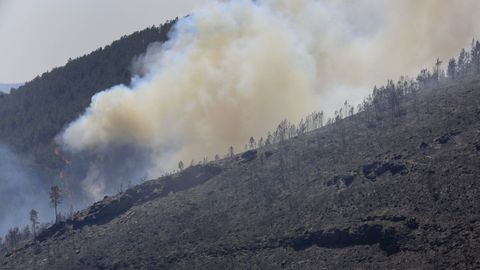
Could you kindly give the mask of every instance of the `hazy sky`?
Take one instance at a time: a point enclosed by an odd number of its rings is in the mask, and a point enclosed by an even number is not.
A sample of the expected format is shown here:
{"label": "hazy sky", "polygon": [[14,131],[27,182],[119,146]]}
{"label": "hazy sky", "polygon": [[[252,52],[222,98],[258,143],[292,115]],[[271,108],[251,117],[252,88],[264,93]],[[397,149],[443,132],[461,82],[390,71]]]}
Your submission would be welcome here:
{"label": "hazy sky", "polygon": [[185,15],[209,0],[62,0],[0,0],[0,82],[25,82],[54,67],[64,65],[69,57],[74,58],[90,52],[102,46],[109,44],[122,36],[152,25],[158,25],[166,20]]}

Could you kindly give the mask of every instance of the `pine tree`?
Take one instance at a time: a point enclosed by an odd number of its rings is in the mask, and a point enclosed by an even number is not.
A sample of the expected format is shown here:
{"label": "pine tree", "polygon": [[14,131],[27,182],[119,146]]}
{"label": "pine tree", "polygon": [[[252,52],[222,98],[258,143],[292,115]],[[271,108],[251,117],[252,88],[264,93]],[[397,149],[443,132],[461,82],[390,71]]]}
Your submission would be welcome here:
{"label": "pine tree", "polygon": [[55,223],[59,222],[58,221],[58,213],[57,209],[59,204],[61,203],[62,199],[61,191],[59,187],[57,186],[53,186],[50,191],[49,196],[50,194],[50,202],[53,207],[54,207],[55,213]]}
{"label": "pine tree", "polygon": [[33,208],[30,212],[30,219],[32,226],[33,237],[35,240],[36,236],[36,229],[38,222],[38,211],[37,211],[34,209]]}
{"label": "pine tree", "polygon": [[473,67],[472,67],[475,73],[480,73],[480,42],[478,41],[474,42],[472,42],[471,56],[471,60]]}
{"label": "pine tree", "polygon": [[251,149],[255,149],[256,147],[256,143],[254,138],[252,136],[249,140],[249,148]]}
{"label": "pine tree", "polygon": [[449,61],[447,69],[447,74],[450,79],[453,80],[456,78],[457,68],[457,66],[455,58],[451,58]]}
{"label": "pine tree", "polygon": [[183,161],[179,161],[178,166],[178,167],[181,172],[184,168],[184,164]]}

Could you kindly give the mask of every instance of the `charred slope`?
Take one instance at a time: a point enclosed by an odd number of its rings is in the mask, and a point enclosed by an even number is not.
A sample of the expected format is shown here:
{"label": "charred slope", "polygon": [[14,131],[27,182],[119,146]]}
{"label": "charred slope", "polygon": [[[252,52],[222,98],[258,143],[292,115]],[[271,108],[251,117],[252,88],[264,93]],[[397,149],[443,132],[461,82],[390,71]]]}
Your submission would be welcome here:
{"label": "charred slope", "polygon": [[288,141],[214,163],[209,166],[191,168],[175,176],[151,181],[98,203],[76,215],[74,219],[52,228],[39,238],[39,242],[0,256],[0,268],[6,269],[280,269],[480,269],[478,253],[480,249],[480,166],[478,162],[480,153],[480,85],[478,80],[424,91],[418,96],[417,111],[412,110],[413,100],[406,100],[401,104],[402,114],[394,119],[386,117],[373,125],[361,114]]}

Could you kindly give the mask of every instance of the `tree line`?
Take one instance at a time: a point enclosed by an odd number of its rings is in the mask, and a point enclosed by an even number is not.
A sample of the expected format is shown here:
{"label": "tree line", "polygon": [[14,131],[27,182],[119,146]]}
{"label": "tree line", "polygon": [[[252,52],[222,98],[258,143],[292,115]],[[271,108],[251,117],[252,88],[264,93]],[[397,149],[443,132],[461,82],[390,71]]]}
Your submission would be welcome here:
{"label": "tree line", "polygon": [[[458,81],[480,75],[480,41],[473,39],[471,45],[470,50],[462,49],[457,58],[453,57],[449,59],[446,71],[443,67],[443,60],[437,59],[434,63],[431,69],[425,68],[421,70],[414,80],[406,76],[401,76],[398,81],[388,80],[386,84],[380,87],[375,86],[370,94],[359,104],[356,107],[345,101],[339,109],[335,111],[333,116],[326,119],[323,111],[311,113],[301,120],[298,124],[294,124],[286,120],[281,121],[276,127],[274,131],[268,131],[265,137],[260,137],[257,141],[253,136],[248,139],[244,146],[245,151],[257,149],[285,141],[326,126],[337,124],[341,140],[345,141],[345,129],[340,121],[346,118],[356,116],[366,121],[368,125],[373,126],[380,121],[387,120],[394,121],[405,113],[401,106],[402,101],[408,98],[412,100],[413,107],[412,110],[418,114],[419,110],[417,99],[417,94],[423,90],[441,86],[443,84]],[[230,146],[227,153],[223,156],[226,158],[235,156],[234,147]],[[192,159],[191,166],[205,164],[209,162],[208,156],[196,164]],[[182,160],[178,165],[179,171],[183,170],[185,166]],[[431,112],[427,101],[424,108],[427,114]],[[216,154],[214,160],[219,160],[220,156]]]}
{"label": "tree line", "polygon": [[[28,215],[30,221],[30,225],[26,225],[21,228],[17,226],[9,229],[3,239],[0,235],[0,251],[5,249],[12,250],[19,247],[23,244],[25,244],[31,241],[35,241],[38,235],[50,225],[50,223],[45,223],[41,224],[39,220],[39,212],[35,209],[31,209]],[[62,190],[58,186],[54,186],[50,188],[49,196],[50,204],[54,210],[55,218],[55,223],[66,220],[68,218],[73,218],[73,208],[68,216],[63,215],[62,213],[58,212],[58,207],[62,200]]]}

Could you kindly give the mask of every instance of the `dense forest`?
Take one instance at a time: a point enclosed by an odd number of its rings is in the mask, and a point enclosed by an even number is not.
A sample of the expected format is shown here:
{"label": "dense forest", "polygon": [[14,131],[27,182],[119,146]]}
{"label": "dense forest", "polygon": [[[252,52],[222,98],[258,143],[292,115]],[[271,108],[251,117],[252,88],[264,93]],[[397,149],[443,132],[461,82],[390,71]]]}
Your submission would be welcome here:
{"label": "dense forest", "polygon": [[132,76],[131,62],[135,57],[145,52],[150,43],[168,41],[168,33],[176,21],[169,21],[159,27],[154,26],[121,38],[110,45],[98,49],[90,54],[74,59],[69,59],[65,66],[56,68],[37,77],[9,94],[0,96],[0,141],[12,146],[17,151],[23,155],[33,155],[39,166],[45,169],[44,176],[51,177],[58,174],[66,162],[54,154],[56,146],[53,138],[70,122],[79,116],[89,104],[92,96],[98,92],[118,84],[128,84]]}

